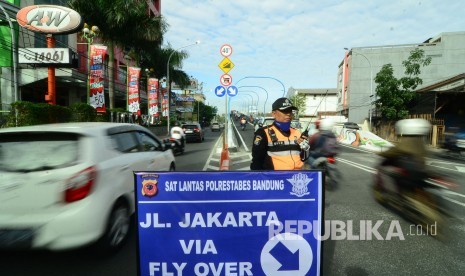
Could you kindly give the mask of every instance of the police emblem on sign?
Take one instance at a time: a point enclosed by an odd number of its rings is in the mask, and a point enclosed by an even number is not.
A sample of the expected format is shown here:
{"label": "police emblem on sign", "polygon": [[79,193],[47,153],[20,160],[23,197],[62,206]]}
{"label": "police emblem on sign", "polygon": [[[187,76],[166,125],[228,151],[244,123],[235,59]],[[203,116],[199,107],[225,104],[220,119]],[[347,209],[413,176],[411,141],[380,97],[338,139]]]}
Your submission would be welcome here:
{"label": "police emblem on sign", "polygon": [[148,179],[150,180],[146,180],[142,181],[142,192],[141,190],[142,195],[147,197],[151,197],[155,196],[158,192],[158,181],[154,179]]}
{"label": "police emblem on sign", "polygon": [[290,194],[299,197],[301,197],[309,194],[307,185],[314,179],[312,178],[308,178],[307,174],[299,173],[298,174],[294,174],[291,179],[287,179],[293,186],[292,190]]}

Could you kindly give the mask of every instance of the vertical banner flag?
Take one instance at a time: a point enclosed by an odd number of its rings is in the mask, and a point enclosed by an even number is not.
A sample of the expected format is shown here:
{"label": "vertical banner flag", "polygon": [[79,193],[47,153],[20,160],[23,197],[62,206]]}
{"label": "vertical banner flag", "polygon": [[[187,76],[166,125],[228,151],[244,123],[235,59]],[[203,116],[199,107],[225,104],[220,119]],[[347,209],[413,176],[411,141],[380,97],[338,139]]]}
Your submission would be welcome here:
{"label": "vertical banner flag", "polygon": [[90,105],[94,107],[98,112],[106,112],[104,92],[104,58],[106,54],[107,50],[107,46],[95,45],[90,45],[90,70],[89,72],[90,76],[89,80],[90,92]]}
{"label": "vertical banner flag", "polygon": [[140,103],[139,82],[140,73],[141,69],[140,68],[132,67],[128,67],[128,111],[132,113],[137,113],[137,115],[141,115],[140,112]]}
{"label": "vertical banner flag", "polygon": [[138,265],[139,276],[177,275],[296,275],[321,276],[322,252],[322,242],[326,237],[327,232],[322,233],[323,211],[323,171],[210,172],[179,172],[135,172],[135,189],[138,248]]}
{"label": "vertical banner flag", "polygon": [[158,79],[154,78],[149,78],[148,81],[148,107],[149,115],[152,116],[158,116],[158,90],[159,92],[158,85]]}
{"label": "vertical banner flag", "polygon": [[162,97],[162,115],[163,117],[167,117],[168,115],[168,95],[165,89],[162,94],[163,94]]}

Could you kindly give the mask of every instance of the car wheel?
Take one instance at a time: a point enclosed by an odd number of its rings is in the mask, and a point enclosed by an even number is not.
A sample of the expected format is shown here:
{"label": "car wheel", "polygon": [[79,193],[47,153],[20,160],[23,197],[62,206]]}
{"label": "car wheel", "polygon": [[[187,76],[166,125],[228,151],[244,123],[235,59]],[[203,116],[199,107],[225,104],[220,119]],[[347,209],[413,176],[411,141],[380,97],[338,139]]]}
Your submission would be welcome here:
{"label": "car wheel", "polygon": [[112,210],[107,223],[107,227],[104,234],[97,244],[97,251],[101,253],[108,254],[116,251],[121,248],[124,243],[127,239],[130,226],[130,219],[128,205],[122,202],[118,202]]}

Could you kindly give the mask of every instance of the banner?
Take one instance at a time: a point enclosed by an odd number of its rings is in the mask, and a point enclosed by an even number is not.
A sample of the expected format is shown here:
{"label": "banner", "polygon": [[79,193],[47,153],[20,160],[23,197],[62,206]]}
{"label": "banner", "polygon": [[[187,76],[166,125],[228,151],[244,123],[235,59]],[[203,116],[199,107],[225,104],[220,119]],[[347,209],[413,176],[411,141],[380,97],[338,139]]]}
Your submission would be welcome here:
{"label": "banner", "polygon": [[132,67],[128,67],[128,82],[127,80],[128,86],[128,111],[133,113],[137,113],[137,115],[141,115],[140,106],[140,100],[139,81],[141,68]]}
{"label": "banner", "polygon": [[148,81],[148,107],[149,115],[152,116],[158,116],[158,91],[159,93],[158,84],[158,79],[154,78],[149,78]]}
{"label": "banner", "polygon": [[91,106],[95,108],[99,112],[106,112],[104,90],[104,60],[107,50],[107,46],[95,45],[90,45],[90,57],[89,80],[89,101]]}
{"label": "banner", "polygon": [[324,206],[322,171],[215,172],[135,172],[135,188],[138,247],[139,276],[178,275],[321,275],[322,233],[323,210]]}
{"label": "banner", "polygon": [[168,115],[168,93],[167,95],[166,90],[163,90],[162,93],[162,115],[163,117],[167,117]]}

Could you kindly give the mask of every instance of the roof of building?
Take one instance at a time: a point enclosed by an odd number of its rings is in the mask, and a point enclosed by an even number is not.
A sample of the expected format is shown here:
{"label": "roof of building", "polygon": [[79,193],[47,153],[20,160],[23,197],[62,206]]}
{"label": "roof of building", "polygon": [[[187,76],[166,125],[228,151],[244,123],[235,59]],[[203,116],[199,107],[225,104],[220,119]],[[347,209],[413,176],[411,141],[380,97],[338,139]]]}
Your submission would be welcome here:
{"label": "roof of building", "polygon": [[432,84],[426,84],[422,87],[421,87],[415,91],[417,92],[427,92],[431,91],[450,92],[462,92],[464,91],[465,83],[465,73],[461,73],[461,74],[456,75],[443,80],[441,80]]}

